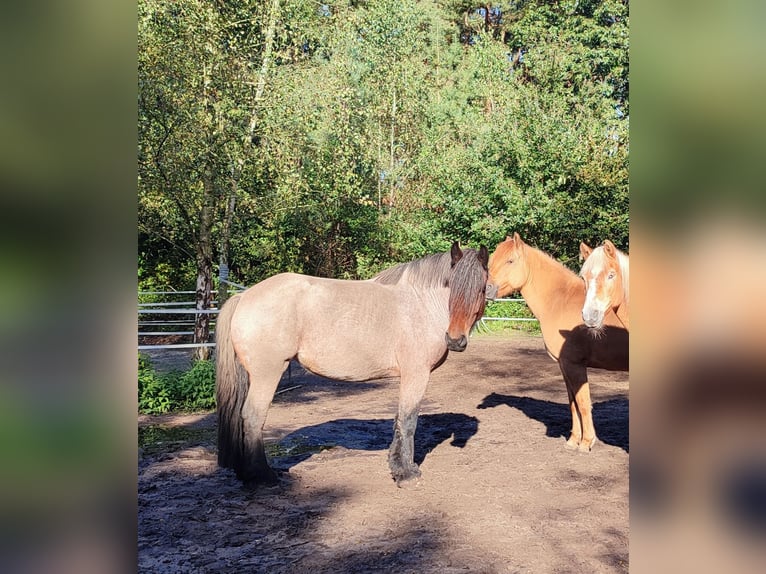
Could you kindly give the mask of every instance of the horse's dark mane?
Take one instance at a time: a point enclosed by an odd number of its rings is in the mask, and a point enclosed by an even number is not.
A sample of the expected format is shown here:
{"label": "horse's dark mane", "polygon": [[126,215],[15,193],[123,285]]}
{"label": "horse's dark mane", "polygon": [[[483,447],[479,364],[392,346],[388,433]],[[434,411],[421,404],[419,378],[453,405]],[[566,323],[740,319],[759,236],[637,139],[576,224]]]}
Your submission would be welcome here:
{"label": "horse's dark mane", "polygon": [[[463,272],[454,274],[450,287],[451,291],[450,298],[455,297],[462,302],[463,305],[470,305],[472,299],[480,292],[483,296],[487,280],[486,274],[482,277],[475,273],[468,273]],[[471,249],[465,249],[463,252],[463,259],[474,258],[478,263],[479,258],[478,251]],[[482,262],[478,264],[482,265],[486,269]]]}
{"label": "horse's dark mane", "polygon": [[[411,286],[422,289],[429,289],[443,287],[447,287],[451,272],[451,252],[445,252],[431,255],[406,263],[399,264],[376,275],[372,280],[384,284],[393,285],[404,281]],[[456,275],[453,279],[459,283],[451,287],[460,290],[475,287],[468,284],[472,280]],[[475,249],[465,248],[463,252],[463,258],[478,258],[478,253]]]}
{"label": "horse's dark mane", "polygon": [[400,264],[385,270],[373,277],[373,281],[390,285],[397,284],[404,280],[411,286],[426,289],[447,286],[447,281],[449,277],[451,266],[451,257],[449,252],[433,254],[410,262]]}

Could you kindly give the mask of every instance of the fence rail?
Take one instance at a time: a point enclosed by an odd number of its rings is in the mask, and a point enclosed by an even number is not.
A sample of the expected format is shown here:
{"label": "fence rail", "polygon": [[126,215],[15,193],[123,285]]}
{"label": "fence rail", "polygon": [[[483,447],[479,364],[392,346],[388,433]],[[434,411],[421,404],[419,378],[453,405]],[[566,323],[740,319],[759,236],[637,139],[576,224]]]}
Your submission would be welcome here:
{"label": "fence rail", "polygon": [[[196,303],[193,301],[171,301],[169,302],[151,302],[143,303],[139,302],[139,308],[164,307],[178,307],[189,306],[193,307]],[[215,301],[211,301],[211,305],[217,305],[218,302],[214,300]]]}
{"label": "fence rail", "polygon": [[220,311],[217,309],[190,309],[139,309],[138,311],[139,315],[148,314],[216,314]]}
{"label": "fence rail", "polygon": [[[520,322],[529,321],[537,322],[538,319],[531,317],[489,317],[483,316],[479,321],[512,321],[516,322],[516,321]],[[513,301],[518,301],[517,299]]]}
{"label": "fence rail", "polygon": [[[199,315],[204,314],[216,316],[220,309],[170,308],[179,305],[193,305],[193,302],[168,302],[138,303],[138,337],[148,338],[166,336],[192,336],[194,331],[161,331],[155,330],[142,332],[141,327],[159,328],[168,327],[190,326],[196,324],[193,319],[184,320],[180,318],[152,320],[141,320],[142,317],[154,315]],[[215,347],[215,343],[208,342],[196,343],[152,344],[138,344],[138,350],[165,349],[185,349],[203,347]],[[479,322],[484,325],[490,321],[533,322],[538,322],[535,317],[491,317],[484,315]],[[153,291],[151,292],[139,292],[139,297],[149,295],[186,294],[195,293],[194,291]],[[493,302],[500,302],[525,303],[524,298],[500,298]],[[215,317],[210,318],[210,334],[214,334]],[[239,288],[238,284],[231,284]]]}
{"label": "fence rail", "polygon": [[159,349],[179,349],[188,348],[211,347],[215,347],[215,343],[184,343],[180,344],[160,345],[138,345],[137,347],[138,351],[146,350]]}

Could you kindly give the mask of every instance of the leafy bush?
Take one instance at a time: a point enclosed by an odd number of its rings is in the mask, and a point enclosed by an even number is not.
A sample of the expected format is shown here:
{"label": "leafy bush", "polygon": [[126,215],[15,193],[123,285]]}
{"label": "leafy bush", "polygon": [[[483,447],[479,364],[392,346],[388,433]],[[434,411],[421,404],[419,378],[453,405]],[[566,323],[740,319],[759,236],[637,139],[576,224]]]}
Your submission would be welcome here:
{"label": "leafy bush", "polygon": [[215,407],[215,365],[213,361],[207,360],[201,360],[196,362],[190,370],[182,374],[178,380],[176,386],[177,401],[181,408],[191,410],[211,409]]}
{"label": "leafy bush", "polygon": [[148,414],[159,414],[169,412],[172,405],[170,390],[166,382],[154,369],[150,359],[144,355],[139,354],[138,359],[138,404],[140,412]]}
{"label": "leafy bush", "polygon": [[215,407],[215,364],[211,361],[205,360],[196,362],[191,369],[183,373],[176,371],[160,374],[155,371],[149,358],[139,354],[138,384],[139,406],[139,412],[147,414],[160,414],[172,411],[185,411],[211,409]]}

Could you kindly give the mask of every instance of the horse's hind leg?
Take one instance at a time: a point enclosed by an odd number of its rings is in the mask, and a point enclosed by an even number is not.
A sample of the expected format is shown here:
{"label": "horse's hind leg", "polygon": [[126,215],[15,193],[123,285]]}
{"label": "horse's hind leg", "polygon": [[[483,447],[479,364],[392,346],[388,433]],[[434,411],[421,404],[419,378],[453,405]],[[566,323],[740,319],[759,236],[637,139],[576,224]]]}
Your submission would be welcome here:
{"label": "horse's hind leg", "polygon": [[429,380],[429,373],[415,375],[402,373],[400,385],[400,401],[397,415],[394,422],[394,436],[389,450],[388,461],[393,478],[400,487],[420,477],[421,473],[414,461],[414,437],[416,429],[420,405]]}
{"label": "horse's hind leg", "polygon": [[248,393],[242,408],[241,414],[243,423],[243,459],[241,468],[237,469],[237,475],[244,484],[251,487],[257,484],[275,484],[278,480],[277,476],[268,463],[265,451],[262,432],[269,408],[282,374],[288,365],[289,361],[276,360],[261,356],[259,360],[248,359],[246,367],[250,381]]}

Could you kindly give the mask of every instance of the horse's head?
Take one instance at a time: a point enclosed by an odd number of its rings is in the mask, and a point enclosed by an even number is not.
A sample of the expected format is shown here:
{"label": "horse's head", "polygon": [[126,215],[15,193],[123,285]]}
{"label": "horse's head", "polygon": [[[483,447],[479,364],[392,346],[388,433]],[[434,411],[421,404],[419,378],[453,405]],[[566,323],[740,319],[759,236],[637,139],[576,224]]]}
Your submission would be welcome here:
{"label": "horse's head", "polygon": [[518,233],[514,233],[512,237],[508,235],[503,242],[499,243],[489,260],[489,277],[487,289],[487,297],[491,299],[505,296],[522,288],[528,279],[529,273],[524,249],[525,245]]}
{"label": "horse's head", "polygon": [[582,312],[582,317],[586,326],[593,328],[598,328],[602,326],[605,313],[610,309],[615,309],[623,302],[624,292],[623,275],[621,271],[617,250],[611,241],[605,240],[602,246],[592,249],[584,243],[580,243],[580,256],[585,260],[580,272],[586,286],[586,297]]}
{"label": "horse's head", "polygon": [[463,351],[466,347],[470,331],[476,322],[482,317],[486,302],[486,287],[488,275],[488,251],[483,245],[478,251],[470,250],[462,251],[456,241],[451,247],[451,268],[449,278],[449,325],[445,336],[448,349],[455,351]]}

